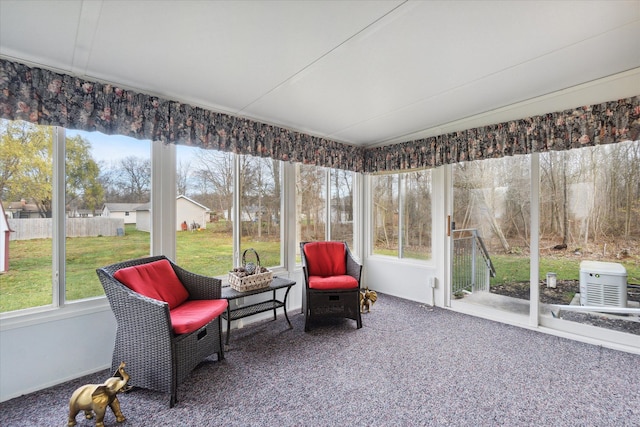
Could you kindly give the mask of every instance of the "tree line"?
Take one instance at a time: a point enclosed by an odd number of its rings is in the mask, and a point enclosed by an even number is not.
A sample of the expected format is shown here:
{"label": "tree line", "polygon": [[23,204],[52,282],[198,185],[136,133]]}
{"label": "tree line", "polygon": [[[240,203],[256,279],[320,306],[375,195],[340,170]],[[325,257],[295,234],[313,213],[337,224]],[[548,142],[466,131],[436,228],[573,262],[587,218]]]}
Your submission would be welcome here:
{"label": "tree line", "polygon": [[[184,195],[211,209],[213,221],[225,221],[226,229],[231,230],[234,204],[234,176],[238,167],[242,234],[260,238],[264,236],[279,236],[281,217],[281,162],[271,159],[243,156],[211,150],[198,149],[189,159],[179,157],[176,169],[177,195]],[[113,161],[92,159],[90,142],[78,135],[66,138],[66,171],[65,202],[68,213],[86,209],[96,214],[104,203],[145,203],[150,200],[151,180],[150,158],[131,156]],[[53,181],[53,127],[35,125],[26,122],[1,120],[0,125],[0,198],[5,202],[25,200],[37,206],[41,217],[50,217],[52,209]],[[298,165],[296,183],[301,224],[298,233],[310,238],[324,238],[325,193],[326,187],[324,169]],[[341,223],[353,220],[351,172],[335,170],[331,175],[331,218],[334,230],[338,230]]]}
{"label": "tree line", "polygon": [[[96,213],[106,201],[113,202],[148,202],[150,193],[150,160],[136,157],[128,157],[111,164],[97,161],[91,156],[91,143],[77,134],[65,139],[65,202],[67,211],[86,210]],[[35,125],[26,122],[1,120],[0,125],[0,199],[5,202],[14,202],[22,200],[36,206],[40,216],[44,218],[51,217],[52,211],[53,183],[53,127]]]}
{"label": "tree line", "polygon": [[[540,237],[552,248],[577,250],[594,243],[598,244],[640,238],[640,142],[636,141],[570,150],[541,153],[539,157],[540,187]],[[479,228],[505,252],[512,252],[517,247],[529,247],[531,210],[530,201],[530,155],[456,164],[454,168],[454,218],[458,229]]]}

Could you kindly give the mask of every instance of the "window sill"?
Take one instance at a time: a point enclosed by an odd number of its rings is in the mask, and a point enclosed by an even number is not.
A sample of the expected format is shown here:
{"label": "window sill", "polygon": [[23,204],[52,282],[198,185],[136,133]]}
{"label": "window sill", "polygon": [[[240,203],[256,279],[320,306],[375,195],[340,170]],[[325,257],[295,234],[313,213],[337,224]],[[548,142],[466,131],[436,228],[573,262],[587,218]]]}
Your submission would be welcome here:
{"label": "window sill", "polygon": [[92,314],[103,311],[110,311],[111,308],[105,296],[67,303],[61,307],[48,306],[28,309],[12,312],[0,314],[0,332],[2,331],[21,328],[58,320]]}
{"label": "window sill", "polygon": [[416,266],[421,267],[430,267],[435,268],[435,264],[433,259],[426,260],[422,260],[409,258],[399,258],[394,256],[374,254],[372,254],[367,257],[367,260],[378,260],[388,262],[392,262],[396,264],[400,264]]}

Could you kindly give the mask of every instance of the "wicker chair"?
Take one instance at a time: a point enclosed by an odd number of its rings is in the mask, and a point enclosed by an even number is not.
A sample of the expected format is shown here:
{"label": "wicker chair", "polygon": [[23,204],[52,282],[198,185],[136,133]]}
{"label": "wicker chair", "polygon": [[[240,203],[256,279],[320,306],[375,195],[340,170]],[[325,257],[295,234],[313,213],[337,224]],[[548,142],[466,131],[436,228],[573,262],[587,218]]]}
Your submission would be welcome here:
{"label": "wicker chair", "polygon": [[[220,312],[226,310],[227,301],[221,298],[221,281],[215,278],[203,276],[186,271],[164,256],[154,256],[117,263],[96,270],[117,321],[117,334],[112,359],[112,370],[116,369],[122,361],[126,362],[128,372],[130,376],[129,385],[163,392],[170,393],[170,408],[177,402],[177,387],[202,360],[216,352],[218,362],[224,359],[222,340]],[[114,275],[126,282],[118,271],[132,272],[132,269],[122,270],[131,267],[142,269],[162,264],[162,260],[167,260],[175,274],[175,277],[164,263],[165,271],[173,279],[177,278],[183,285],[188,295],[183,307],[206,305],[209,316],[216,315],[213,319],[200,319],[199,323],[208,322],[201,327],[192,317],[190,312],[185,316],[184,333],[176,333],[177,319],[172,323],[169,303],[154,297],[149,297],[130,289],[130,283],[123,284]],[[154,283],[167,283],[163,276],[162,282],[154,280]],[[189,332],[189,327],[197,329]]]}
{"label": "wicker chair", "polygon": [[305,331],[309,330],[310,321],[314,318],[325,317],[336,317],[354,319],[358,329],[362,327],[360,307],[360,282],[362,267],[354,258],[346,242],[323,241],[321,242],[300,242],[300,248],[305,284],[305,291],[303,295],[303,309],[305,316]]}

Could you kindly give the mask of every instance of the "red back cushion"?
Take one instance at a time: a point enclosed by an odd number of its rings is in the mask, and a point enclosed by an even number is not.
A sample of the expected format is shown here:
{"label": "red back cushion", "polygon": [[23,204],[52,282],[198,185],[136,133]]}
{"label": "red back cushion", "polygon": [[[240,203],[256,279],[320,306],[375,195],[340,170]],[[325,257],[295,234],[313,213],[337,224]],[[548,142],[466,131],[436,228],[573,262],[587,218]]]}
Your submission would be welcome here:
{"label": "red back cushion", "polygon": [[170,310],[178,306],[188,299],[189,293],[180,281],[168,260],[163,259],[157,261],[121,269],[115,272],[114,277],[121,282],[134,291],[150,298],[163,301],[168,303]]}
{"label": "red back cushion", "polygon": [[308,243],[303,246],[309,272],[309,276],[320,276],[324,277],[331,276],[342,275],[346,274],[346,249],[344,243],[338,242],[324,241],[326,242],[314,242]]}

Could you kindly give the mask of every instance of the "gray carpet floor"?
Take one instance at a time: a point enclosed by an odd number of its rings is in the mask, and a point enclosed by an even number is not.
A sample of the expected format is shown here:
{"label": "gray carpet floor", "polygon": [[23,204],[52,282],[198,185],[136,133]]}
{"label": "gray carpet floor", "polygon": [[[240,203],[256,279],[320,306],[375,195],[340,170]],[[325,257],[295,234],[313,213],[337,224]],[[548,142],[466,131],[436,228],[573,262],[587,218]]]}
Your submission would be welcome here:
{"label": "gray carpet floor", "polygon": [[[303,315],[290,313],[294,329],[289,329],[281,313],[275,321],[263,321],[233,332],[223,361],[205,360],[179,388],[178,404],[170,410],[168,395],[141,389],[118,395],[126,421],[118,425],[109,410],[105,419],[105,426],[533,426],[640,426],[640,356],[581,343],[420,304],[386,295],[380,295],[371,313],[363,315],[363,329],[357,330],[352,320],[336,320],[317,323],[308,334],[303,331]],[[111,373],[104,371],[0,404],[0,426],[66,426],[68,400],[74,389],[85,383],[102,383]],[[78,426],[94,426],[94,421],[77,416]]]}

